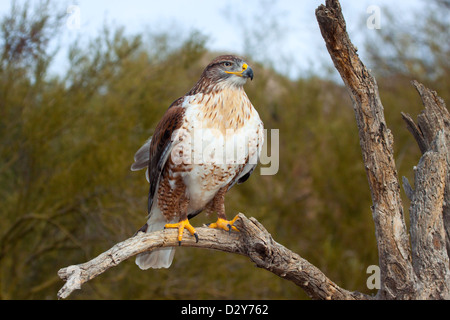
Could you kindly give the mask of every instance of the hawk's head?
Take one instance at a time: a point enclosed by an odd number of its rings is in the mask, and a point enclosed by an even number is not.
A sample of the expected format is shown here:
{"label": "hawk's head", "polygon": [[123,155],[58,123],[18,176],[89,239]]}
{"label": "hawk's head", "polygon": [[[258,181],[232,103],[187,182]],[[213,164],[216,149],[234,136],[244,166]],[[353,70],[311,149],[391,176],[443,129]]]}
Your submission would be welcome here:
{"label": "hawk's head", "polygon": [[221,88],[228,87],[241,87],[246,83],[248,78],[253,79],[253,71],[243,59],[233,55],[223,55],[216,58],[205,68],[199,81],[194,88],[194,91],[207,91],[212,90],[218,86]]}

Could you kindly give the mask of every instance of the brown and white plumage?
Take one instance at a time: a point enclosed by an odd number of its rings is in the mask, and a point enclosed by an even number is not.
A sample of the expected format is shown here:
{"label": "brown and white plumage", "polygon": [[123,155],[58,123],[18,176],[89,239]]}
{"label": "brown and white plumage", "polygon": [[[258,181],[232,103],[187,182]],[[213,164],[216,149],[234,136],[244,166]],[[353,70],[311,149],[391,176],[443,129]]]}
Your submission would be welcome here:
{"label": "brown and white plumage", "polygon": [[[241,59],[233,55],[218,56],[206,67],[197,83],[186,95],[173,102],[157,126],[154,135],[135,153],[135,163],[130,167],[133,171],[147,168],[146,177],[150,184],[148,203],[149,216],[146,225],[139,230],[146,232],[151,232],[168,227],[179,228],[179,242],[185,228],[198,238],[194,228],[190,224],[188,220],[204,210],[208,212],[217,212],[218,222],[209,226],[230,230],[234,221],[228,221],[225,215],[224,198],[227,191],[235,184],[245,182],[253,171],[257,163],[263,142],[263,124],[243,88],[248,78],[253,79],[253,70]],[[171,264],[175,248],[165,248],[138,255],[136,262],[141,269],[156,268],[168,268]]]}

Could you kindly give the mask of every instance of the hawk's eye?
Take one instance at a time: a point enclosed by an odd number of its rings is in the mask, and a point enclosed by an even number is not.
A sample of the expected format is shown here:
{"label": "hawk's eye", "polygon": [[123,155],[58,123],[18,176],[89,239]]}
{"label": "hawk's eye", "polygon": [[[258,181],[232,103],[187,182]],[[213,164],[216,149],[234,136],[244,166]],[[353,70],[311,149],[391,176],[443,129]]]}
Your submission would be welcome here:
{"label": "hawk's eye", "polygon": [[226,67],[229,67],[233,64],[230,62],[225,62],[222,64]]}

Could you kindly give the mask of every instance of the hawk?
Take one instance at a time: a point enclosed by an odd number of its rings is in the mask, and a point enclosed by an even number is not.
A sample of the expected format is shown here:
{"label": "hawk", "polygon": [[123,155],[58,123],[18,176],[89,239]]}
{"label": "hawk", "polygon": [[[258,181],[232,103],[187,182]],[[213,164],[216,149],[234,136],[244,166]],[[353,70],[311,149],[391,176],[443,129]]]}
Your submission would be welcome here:
{"label": "hawk", "polygon": [[[245,182],[256,167],[264,140],[263,123],[244,90],[243,86],[249,78],[253,81],[253,71],[245,61],[233,55],[224,55],[216,58],[204,69],[199,80],[187,94],[173,102],[157,125],[153,136],[136,152],[131,170],[147,169],[146,177],[150,185],[148,200],[148,222],[138,231],[151,232],[168,228],[177,228],[179,245],[185,228],[198,240],[198,234],[188,220],[205,211],[209,214],[216,211],[218,220],[208,226],[228,231],[237,230],[233,225],[237,218],[227,220],[224,201],[226,192],[233,186]],[[171,265],[175,248],[162,248],[153,251],[139,254],[136,259],[136,264],[143,270],[150,268],[167,268]]]}

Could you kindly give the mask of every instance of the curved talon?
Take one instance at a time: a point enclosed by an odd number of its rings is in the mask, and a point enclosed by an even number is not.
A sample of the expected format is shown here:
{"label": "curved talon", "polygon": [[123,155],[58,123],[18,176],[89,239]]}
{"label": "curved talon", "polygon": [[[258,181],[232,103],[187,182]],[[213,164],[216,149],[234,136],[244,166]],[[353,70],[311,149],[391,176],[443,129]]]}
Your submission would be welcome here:
{"label": "curved talon", "polygon": [[211,228],[220,229],[222,229],[231,233],[231,229],[232,230],[239,232],[239,230],[235,227],[233,225],[235,222],[239,217],[237,215],[233,220],[229,221],[221,218],[218,218],[217,222],[208,224],[207,226]]}
{"label": "curved talon", "polygon": [[182,236],[183,238],[183,234],[185,227],[195,238],[197,243],[199,239],[198,235],[194,227],[190,224],[188,219],[187,219],[174,224],[166,224],[163,229],[170,228],[177,228],[178,230],[178,245],[181,246]]}

